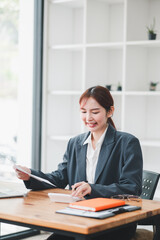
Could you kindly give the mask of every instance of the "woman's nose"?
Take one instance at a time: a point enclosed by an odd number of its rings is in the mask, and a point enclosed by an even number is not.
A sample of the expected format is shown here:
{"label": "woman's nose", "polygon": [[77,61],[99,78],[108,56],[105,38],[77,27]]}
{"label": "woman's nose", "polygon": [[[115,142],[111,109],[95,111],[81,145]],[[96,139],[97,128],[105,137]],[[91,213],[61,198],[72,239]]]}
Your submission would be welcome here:
{"label": "woman's nose", "polygon": [[87,119],[87,121],[92,120],[92,116],[89,112],[86,117]]}

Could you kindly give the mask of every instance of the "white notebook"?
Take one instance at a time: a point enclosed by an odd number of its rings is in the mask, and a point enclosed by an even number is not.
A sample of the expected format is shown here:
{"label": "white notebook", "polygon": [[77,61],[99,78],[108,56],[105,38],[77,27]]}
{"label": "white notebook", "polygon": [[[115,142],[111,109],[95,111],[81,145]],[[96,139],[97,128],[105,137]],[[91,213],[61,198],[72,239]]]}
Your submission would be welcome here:
{"label": "white notebook", "polygon": [[4,189],[0,189],[0,198],[4,198],[17,197],[22,197],[27,195],[28,191],[19,191],[10,189],[6,189],[2,188]]}

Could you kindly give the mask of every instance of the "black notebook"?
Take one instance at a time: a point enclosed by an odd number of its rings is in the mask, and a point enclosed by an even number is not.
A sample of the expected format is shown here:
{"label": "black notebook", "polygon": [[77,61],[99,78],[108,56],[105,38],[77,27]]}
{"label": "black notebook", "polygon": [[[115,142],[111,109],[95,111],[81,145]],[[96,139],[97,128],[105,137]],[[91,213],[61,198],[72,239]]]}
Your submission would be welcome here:
{"label": "black notebook", "polygon": [[118,214],[125,213],[125,212],[129,212],[142,209],[141,208],[141,207],[134,206],[128,205],[124,205],[126,206],[118,207],[101,211],[95,212],[88,211],[84,210],[70,208],[68,207],[64,209],[58,210],[55,212],[58,213],[72,215],[78,216],[85,217],[93,218],[102,219],[114,216]]}

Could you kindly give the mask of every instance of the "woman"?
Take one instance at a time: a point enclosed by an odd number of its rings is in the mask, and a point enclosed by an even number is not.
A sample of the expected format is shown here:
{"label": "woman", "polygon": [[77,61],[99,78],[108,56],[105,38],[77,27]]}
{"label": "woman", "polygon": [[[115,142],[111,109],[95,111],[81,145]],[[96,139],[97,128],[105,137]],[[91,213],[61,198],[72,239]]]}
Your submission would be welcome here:
{"label": "woman", "polygon": [[[68,143],[67,149],[64,155],[63,162],[58,165],[58,170],[48,174],[45,174],[39,171],[35,171],[24,167],[25,170],[41,177],[45,178],[60,188],[64,188],[69,184],[70,189],[72,189],[72,196],[89,198],[102,197],[108,198],[118,194],[126,194],[141,195],[142,178],[142,155],[140,145],[138,139],[132,135],[124,132],[116,131],[112,118],[114,111],[114,101],[109,91],[105,88],[101,86],[97,86],[87,89],[81,96],[79,102],[80,106],[81,118],[89,132],[81,134],[71,139]],[[27,188],[37,190],[49,188],[49,186],[45,183],[39,182],[28,175],[16,170],[18,177],[24,181]],[[107,239],[124,239],[129,240],[134,234],[136,227],[134,224],[122,230],[118,230],[104,236]],[[74,239],[72,238],[66,238],[55,235],[51,235],[49,239]]]}

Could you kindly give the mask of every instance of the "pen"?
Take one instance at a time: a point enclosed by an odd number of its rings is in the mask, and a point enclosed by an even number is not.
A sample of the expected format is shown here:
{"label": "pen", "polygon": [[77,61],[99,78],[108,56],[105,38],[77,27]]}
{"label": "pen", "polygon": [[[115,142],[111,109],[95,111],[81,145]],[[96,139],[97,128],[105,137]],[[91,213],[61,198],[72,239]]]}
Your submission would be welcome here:
{"label": "pen", "polygon": [[[76,191],[76,189],[81,185],[77,186],[74,185],[78,183],[75,183],[75,184],[70,187],[72,187],[72,191]],[[88,183],[87,179],[86,181],[83,181],[87,183]]]}

